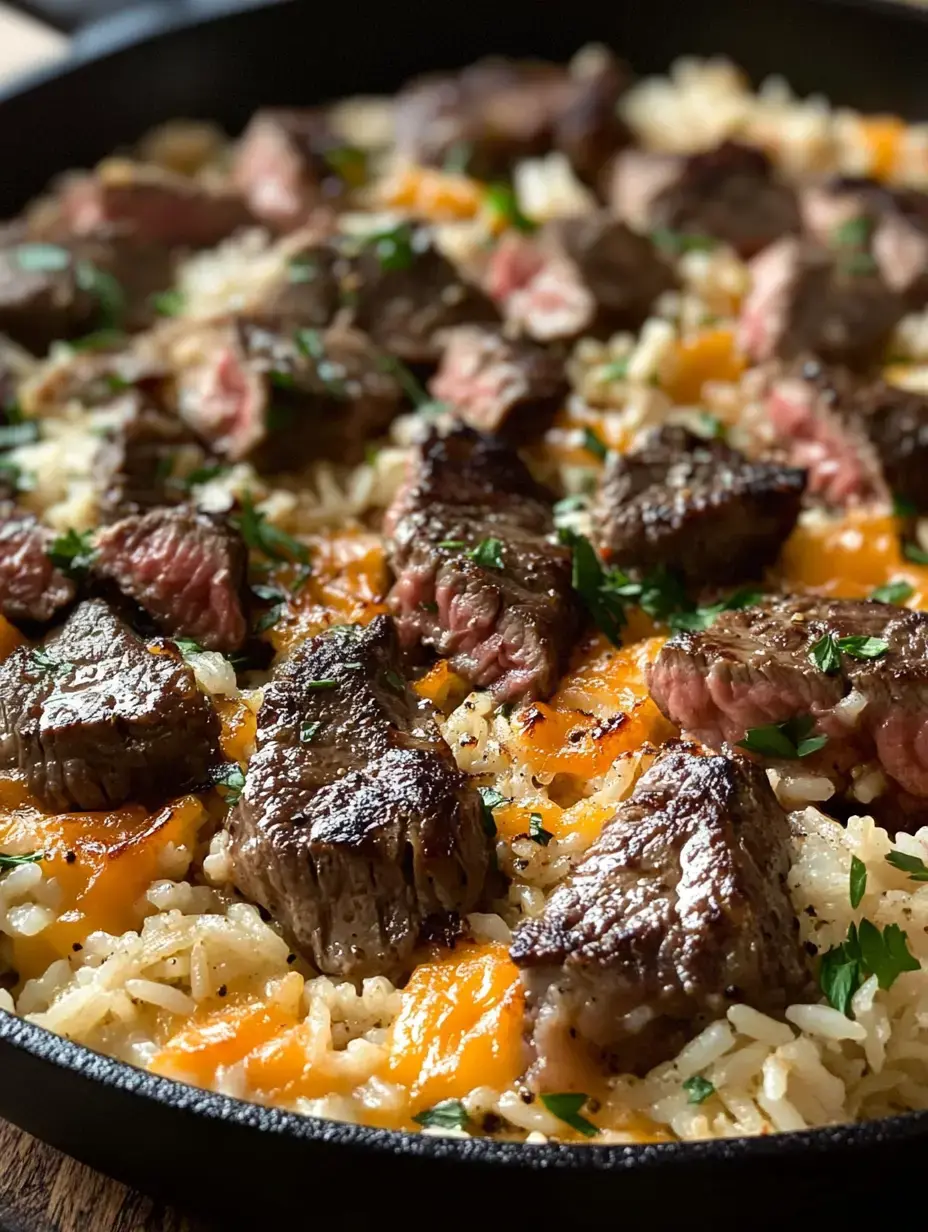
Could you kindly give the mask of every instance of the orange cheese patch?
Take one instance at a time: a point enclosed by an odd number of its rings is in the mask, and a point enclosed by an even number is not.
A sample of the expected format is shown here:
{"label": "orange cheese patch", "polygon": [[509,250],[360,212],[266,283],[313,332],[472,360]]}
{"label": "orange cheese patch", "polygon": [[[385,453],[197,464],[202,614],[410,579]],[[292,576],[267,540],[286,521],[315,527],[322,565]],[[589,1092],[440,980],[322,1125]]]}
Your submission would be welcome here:
{"label": "orange cheese patch", "polygon": [[255,999],[248,998],[200,1011],[168,1040],[149,1066],[155,1073],[204,1086],[213,1086],[220,1068],[239,1062],[295,1023],[295,1015],[275,1004],[267,1005]]}
{"label": "orange cheese patch", "polygon": [[692,405],[700,401],[704,384],[711,381],[734,382],[740,378],[746,366],[743,356],[736,350],[733,331],[726,329],[712,329],[703,331],[677,344],[668,363],[668,371],[663,382],[664,388],[675,404]]}

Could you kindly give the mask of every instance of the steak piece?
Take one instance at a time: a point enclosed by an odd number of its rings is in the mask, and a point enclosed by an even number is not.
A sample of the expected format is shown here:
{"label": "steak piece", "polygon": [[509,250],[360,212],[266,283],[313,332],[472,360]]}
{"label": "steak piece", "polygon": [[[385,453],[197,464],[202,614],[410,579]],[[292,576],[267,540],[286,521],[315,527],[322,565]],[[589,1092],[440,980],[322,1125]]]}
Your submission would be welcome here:
{"label": "steak piece", "polygon": [[843,254],[788,237],[768,248],[752,262],[753,286],[743,305],[738,332],[739,347],[755,361],[773,358],[792,359],[809,352],[826,361],[846,364],[852,368],[865,368],[879,360],[904,309],[903,298],[885,282],[869,254],[858,252]]}
{"label": "steak piece", "polygon": [[535,482],[515,451],[498,439],[461,426],[442,439],[435,432],[418,448],[407,480],[384,519],[391,561],[397,579],[389,599],[404,646],[420,642],[449,659],[454,670],[477,686],[490,688],[500,701],[547,696],[553,689],[576,632],[578,615],[571,587],[571,552],[556,542],[549,493]]}
{"label": "steak piece", "polygon": [[396,139],[400,154],[411,161],[427,165],[441,165],[454,153],[465,152],[467,173],[483,180],[507,176],[518,160],[559,148],[565,153],[582,179],[592,180],[608,157],[629,140],[628,131],[617,115],[617,102],[629,82],[628,69],[602,47],[577,57],[570,68],[537,61],[486,58],[456,73],[431,74],[411,81],[396,97],[395,121]]}
{"label": "steak piece", "polygon": [[518,242],[519,252],[501,244],[490,262],[487,275],[488,285],[499,290],[507,322],[541,342],[573,338],[586,334],[605,336],[622,329],[635,330],[643,323],[658,295],[675,285],[675,274],[649,239],[631,230],[628,226],[604,211],[587,215],[553,220],[542,228],[534,243],[534,259],[524,239]]}
{"label": "steak piece", "polygon": [[662,566],[671,567],[690,584],[722,584],[759,576],[774,559],[796,522],[805,485],[805,473],[773,462],[753,461],[719,441],[707,441],[679,427],[668,426],[653,433],[641,448],[628,454],[612,454],[607,462],[593,514],[594,532],[600,552],[610,564],[647,570]]}
{"label": "steak piece", "polygon": [[361,187],[365,178],[364,152],[350,149],[332,131],[326,111],[321,108],[264,108],[253,116],[237,147],[231,172],[233,184],[241,191],[254,214],[273,227],[289,230],[307,221],[319,207],[339,205],[352,187]]}
{"label": "steak piece", "polygon": [[522,971],[535,1062],[529,1074],[533,1087],[545,1091],[583,1090],[591,1061],[611,1071],[642,1073],[675,1055],[683,1044],[738,1001],[775,1015],[809,991],[809,978],[786,885],[790,862],[790,826],[761,769],[743,758],[706,754],[683,744],[662,752],[577,866],[549,897],[542,914],[519,927],[510,952]]}
{"label": "steak piece", "polygon": [[172,478],[180,451],[202,453],[195,444],[195,437],[181,420],[165,413],[140,392],[132,391],[121,399],[124,409],[123,418],[106,432],[94,459],[93,470],[99,515],[102,521],[109,522],[148,510],[180,503],[185,497],[184,487]]}
{"label": "steak piece", "polygon": [[86,236],[112,229],[138,243],[173,247],[205,248],[214,246],[237,230],[256,221],[240,193],[225,186],[213,186],[158,167],[112,158],[91,174],[75,176],[66,181],[59,194],[60,225],[71,235]]}
{"label": "steak piece", "polygon": [[295,232],[279,241],[277,250],[286,256],[284,278],[271,284],[261,296],[259,311],[261,316],[302,327],[325,328],[331,324],[339,311],[348,301],[354,284],[352,261],[333,244],[320,239],[318,229]]}
{"label": "steak piece", "polygon": [[477,430],[500,434],[518,443],[539,435],[548,427],[555,411],[565,403],[569,388],[562,357],[528,340],[510,340],[497,330],[474,326],[463,326],[448,333],[440,367],[430,385],[430,391],[435,398],[452,406],[463,421]]}
{"label": "steak piece", "polygon": [[429,709],[404,680],[395,629],[388,617],[377,617],[368,627],[340,626],[301,643],[266,688],[258,718],[256,750],[249,763],[242,799],[229,818],[235,883],[246,896],[264,905],[311,962],[322,972],[357,979],[382,973],[395,979],[408,972],[423,928],[476,907],[489,866],[489,851],[478,797],[457,768]]}
{"label": "steak piece", "polygon": [[0,764],[5,772],[19,770],[41,805],[54,812],[110,809],[129,801],[155,804],[207,782],[218,739],[219,721],[209,701],[197,688],[193,672],[174,652],[149,650],[101,600],[81,602],[62,627],[48,636],[39,648],[19,647],[0,666]]}
{"label": "steak piece", "polygon": [[136,601],[168,636],[191,639],[207,649],[230,654],[241,648],[248,636],[245,602],[247,583],[247,548],[239,532],[223,518],[199,512],[188,506],[159,508],[140,515],[129,516],[102,530],[96,537],[93,570],[97,578],[112,581],[123,594]]}
{"label": "steak piece", "polygon": [[[677,161],[636,151],[619,157],[613,175],[612,196],[633,223],[641,221],[648,230],[666,229],[684,236],[710,237],[728,243],[743,257],[751,257],[782,236],[798,232],[802,224],[795,191],[779,178],[768,156],[759,148],[728,140],[714,149],[697,153]],[[645,171],[642,159],[652,160]]]}
{"label": "steak piece", "polygon": [[398,241],[403,253],[386,257],[377,240],[363,244],[356,263],[355,276],[356,281],[354,317],[356,324],[387,352],[407,363],[437,363],[441,354],[440,333],[459,324],[496,324],[500,316],[489,298],[477,287],[463,280],[454,267],[433,245],[427,228],[408,229],[400,227]]}
{"label": "steak piece", "polygon": [[887,284],[903,296],[908,307],[914,310],[923,307],[928,300],[928,194],[911,188],[893,188],[866,178],[838,177],[823,185],[813,185],[805,190],[802,197],[802,211],[807,228],[821,243],[840,246],[847,235],[859,234],[864,238]]}
{"label": "steak piece", "polygon": [[74,583],[52,563],[48,553],[55,538],[54,533],[38,521],[34,515],[16,507],[7,499],[0,502],[0,613],[14,623],[27,622],[45,623],[74,601],[76,590]]}
{"label": "steak piece", "polygon": [[[821,732],[828,736],[830,753],[848,746],[861,750],[860,761],[876,755],[886,773],[914,796],[928,796],[928,614],[867,600],[827,599],[811,596],[771,598],[752,608],[722,613],[707,631],[675,634],[665,645],[649,669],[650,694],[666,716],[689,735],[712,747],[741,742],[749,729],[811,716]],[[809,659],[810,650],[827,634],[835,638],[872,637],[889,643],[887,652],[863,661],[842,652],[839,669],[828,675]],[[855,689],[866,702],[862,710],[835,709]]]}
{"label": "steak piece", "polygon": [[248,459],[261,471],[295,469],[316,456],[355,464],[363,458],[366,441],[382,433],[404,404],[401,387],[367,337],[359,331],[337,325],[325,331],[306,329],[289,332],[280,321],[256,317],[204,324],[198,360],[178,372],[177,401],[180,416],[212,452],[232,462]]}

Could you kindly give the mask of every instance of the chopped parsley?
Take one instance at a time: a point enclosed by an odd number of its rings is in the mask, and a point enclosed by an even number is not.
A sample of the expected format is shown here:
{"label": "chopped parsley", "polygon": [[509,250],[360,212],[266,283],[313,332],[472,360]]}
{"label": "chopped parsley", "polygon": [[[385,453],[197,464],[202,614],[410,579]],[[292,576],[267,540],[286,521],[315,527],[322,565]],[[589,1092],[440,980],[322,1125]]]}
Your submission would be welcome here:
{"label": "chopped parsley", "polygon": [[440,548],[448,550],[457,550],[466,548],[466,542],[463,540],[450,539],[441,541],[436,545]]}
{"label": "chopped parsley", "polygon": [[303,284],[311,282],[319,274],[319,263],[314,259],[306,255],[294,257],[288,264],[288,281],[292,284]]}
{"label": "chopped parsley", "polygon": [[229,762],[215,768],[212,773],[212,783],[220,790],[224,800],[230,806],[238,802],[245,784],[245,775],[237,762]]}
{"label": "chopped parsley", "polygon": [[477,789],[481,800],[483,815],[483,823],[485,831],[489,837],[495,837],[497,833],[497,827],[493,814],[494,810],[502,805],[509,803],[508,799],[493,787],[482,787]]}
{"label": "chopped parsley", "polygon": [[38,441],[40,434],[40,426],[37,420],[20,418],[5,424],[0,424],[0,450],[11,449]]}
{"label": "chopped parsley", "polygon": [[319,329],[302,328],[295,331],[294,340],[298,351],[313,361],[317,376],[329,393],[338,398],[344,399],[350,396],[345,381],[345,371],[342,365],[335,363],[327,356],[322,333]]}
{"label": "chopped parsley", "polygon": [[896,517],[903,518],[915,517],[917,513],[917,508],[913,501],[906,497],[897,493],[893,498],[893,512]]}
{"label": "chopped parsley", "polygon": [[323,725],[321,720],[320,721],[306,722],[301,724],[299,735],[299,739],[301,743],[311,743]]}
{"label": "chopped parsley", "polygon": [[530,814],[528,836],[530,840],[544,847],[548,846],[554,836],[543,827],[543,819],[540,813],[534,812]]}
{"label": "chopped parsley", "polygon": [[864,897],[867,883],[867,872],[866,865],[856,856],[852,856],[849,877],[849,897],[852,908],[856,909]]}
{"label": "chopped parsley", "polygon": [[725,599],[706,607],[687,608],[677,611],[671,611],[668,616],[670,627],[676,631],[702,631],[710,627],[721,613],[727,611],[740,610],[755,605],[762,596],[762,592],[750,587],[743,587],[735,591]]}
{"label": "chopped parsley", "polygon": [[808,756],[824,747],[828,741],[827,735],[812,735],[816,720],[811,716],[798,716],[781,723],[749,728],[739,747],[763,756],[786,759],[800,759]]}
{"label": "chopped parsley", "polygon": [[851,248],[856,249],[863,248],[869,243],[873,227],[873,221],[865,215],[861,215],[846,220],[833,229],[829,238],[831,246],[837,248]]}
{"label": "chopped parsley", "polygon": [[225,475],[230,471],[231,467],[221,464],[213,464],[195,469],[183,478],[182,482],[184,487],[191,488],[205,484]]}
{"label": "chopped parsley", "polygon": [[399,693],[405,694],[406,690],[406,682],[402,675],[393,669],[387,669],[384,673],[384,678],[389,687]]}
{"label": "chopped parsley", "polygon": [[921,858],[894,849],[885,858],[887,863],[898,870],[906,873],[913,882],[928,882],[928,867]]}
{"label": "chopped parsley", "polygon": [[393,228],[372,233],[363,238],[364,247],[372,250],[383,271],[400,271],[408,269],[414,264],[417,255],[414,245],[414,228],[409,222],[402,222]]}
{"label": "chopped parsley", "polygon": [[608,454],[608,448],[596,433],[589,427],[583,428],[583,448],[594,456],[600,460],[605,460]]}
{"label": "chopped parsley", "polygon": [[874,589],[869,597],[873,600],[889,604],[901,605],[914,595],[914,589],[911,584],[904,580],[898,579]]}
{"label": "chopped parsley", "polygon": [[889,650],[889,643],[881,638],[859,635],[861,636],[849,636],[837,639],[837,645],[840,651],[852,658],[863,661],[868,661],[880,658]]}
{"label": "chopped parsley", "polygon": [[368,177],[368,156],[366,151],[359,147],[347,144],[327,149],[323,155],[325,161],[333,172],[347,185],[352,188],[358,188],[364,185]]}
{"label": "chopped parsley", "polygon": [[599,380],[607,382],[623,380],[627,378],[631,356],[626,356],[619,359],[612,361],[598,369],[596,374]]}
{"label": "chopped parsley", "polygon": [[621,630],[626,622],[624,599],[619,592],[619,586],[627,581],[624,574],[605,570],[589,540],[584,536],[567,528],[560,528],[559,541],[572,547],[572,586],[586,607],[598,628],[616,645],[621,644]]}
{"label": "chopped parsley", "polygon": [[0,871],[6,871],[19,866],[38,862],[44,858],[44,853],[38,852],[24,853],[26,854],[17,855],[5,853],[0,853]]}
{"label": "chopped parsley", "polygon": [[492,215],[506,226],[523,233],[531,233],[537,230],[537,224],[526,216],[521,209],[514,189],[507,183],[495,183],[487,186],[485,193],[485,203]]}
{"label": "chopped parsley", "polygon": [[463,1103],[456,1099],[449,1099],[440,1102],[432,1107],[414,1115],[412,1119],[418,1124],[424,1127],[463,1130],[469,1124],[469,1118]]}
{"label": "chopped parsley", "polygon": [[841,661],[837,640],[833,635],[825,633],[813,646],[809,652],[808,657],[812,664],[826,675],[831,675],[840,671]]}
{"label": "chopped parsley", "polygon": [[26,243],[17,246],[13,251],[14,258],[20,269],[30,272],[54,272],[68,269],[71,263],[71,255],[68,250],[57,245],[46,243]]}
{"label": "chopped parsley", "polygon": [[687,1104],[696,1105],[701,1104],[714,1094],[716,1089],[713,1083],[700,1075],[694,1075],[682,1083],[682,1089],[687,1092]]}
{"label": "chopped parsley", "polygon": [[124,291],[118,280],[111,274],[89,261],[79,261],[75,266],[75,276],[77,284],[81,289],[94,296],[98,303],[100,325],[104,329],[114,329],[119,327],[125,314],[126,302]]}
{"label": "chopped parsley", "polygon": [[490,537],[481,541],[469,554],[475,563],[484,568],[503,569],[504,565],[502,557],[502,541],[496,538]]}
{"label": "chopped parsley", "polygon": [[71,340],[66,344],[68,349],[73,352],[101,351],[117,349],[125,343],[126,337],[120,330],[109,328],[101,328],[79,338]]}
{"label": "chopped parsley", "polygon": [[587,1095],[582,1093],[541,1094],[540,1099],[545,1108],[560,1120],[581,1134],[586,1137],[592,1137],[599,1133],[598,1128],[581,1114],[581,1110],[587,1101]]}
{"label": "chopped parsley", "polygon": [[151,296],[150,301],[155,312],[160,316],[173,317],[180,315],[184,310],[186,298],[183,292],[175,287]]}
{"label": "chopped parsley", "polygon": [[40,647],[32,649],[30,657],[34,665],[41,670],[57,674],[62,674],[72,669],[74,665],[69,662],[55,659]]}
{"label": "chopped parsley", "polygon": [[251,586],[252,593],[260,600],[272,605],[269,609],[260,615],[254,626],[255,633],[262,633],[275,625],[279,620],[288,597],[286,592],[277,586],[261,584],[255,584]]}
{"label": "chopped parsley", "polygon": [[655,246],[669,256],[678,256],[691,251],[710,251],[718,247],[718,241],[710,236],[679,231],[664,227],[658,227],[651,232],[651,239]]}
{"label": "chopped parsley", "polygon": [[920,565],[924,565],[928,564],[928,552],[918,545],[911,542],[903,544],[903,553],[906,559],[912,562]]}
{"label": "chopped parsley", "polygon": [[182,657],[187,661],[192,656],[205,653],[205,648],[201,645],[192,639],[180,638],[175,638],[172,639]]}
{"label": "chopped parsley", "polygon": [[876,260],[869,252],[861,251],[854,251],[840,257],[839,264],[842,272],[856,276],[862,276],[874,273],[878,270],[878,264]]}
{"label": "chopped parsley", "polygon": [[92,564],[95,556],[93,542],[93,535],[91,531],[80,532],[72,528],[54,539],[48,549],[47,555],[52,564],[68,576],[77,579],[84,577]]}
{"label": "chopped parsley", "polygon": [[232,520],[242,535],[248,547],[261,553],[273,560],[288,562],[296,562],[309,567],[309,552],[306,546],[269,522],[264,514],[257,511],[250,496],[245,496],[242,501],[242,510],[240,515]]}
{"label": "chopped parsley", "polygon": [[727,434],[727,425],[720,417],[706,410],[699,410],[696,415],[696,421],[700,435],[707,439],[724,440]]}
{"label": "chopped parsley", "polygon": [[876,975],[880,989],[889,989],[902,972],[920,970],[920,964],[908,948],[907,934],[896,924],[890,924],[882,931],[868,919],[862,919],[859,926],[850,923],[846,940],[823,955],[820,963],[819,983],[830,1005],[849,1017],[853,995],[869,975]]}
{"label": "chopped parsley", "polygon": [[574,494],[558,500],[553,507],[553,512],[556,526],[572,513],[578,512],[586,508],[588,504],[588,497],[582,494]]}
{"label": "chopped parsley", "polygon": [[338,681],[329,677],[316,680],[308,681],[304,682],[303,687],[308,691],[325,691],[337,688]]}

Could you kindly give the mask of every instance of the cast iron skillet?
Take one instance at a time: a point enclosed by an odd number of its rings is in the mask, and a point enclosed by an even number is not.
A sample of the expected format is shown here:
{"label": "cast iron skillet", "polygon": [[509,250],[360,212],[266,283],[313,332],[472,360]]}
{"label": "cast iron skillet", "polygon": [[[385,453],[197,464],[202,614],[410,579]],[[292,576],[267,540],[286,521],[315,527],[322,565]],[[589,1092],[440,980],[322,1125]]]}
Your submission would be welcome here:
{"label": "cast iron skillet", "polygon": [[[758,1139],[632,1147],[519,1146],[477,1139],[461,1141],[395,1133],[305,1118],[270,1110],[156,1078],[82,1048],[8,1014],[0,1013],[0,1115],[104,1172],[232,1223],[264,1228],[291,1221],[421,1226],[477,1226],[520,1218],[542,1227],[645,1220],[653,1227],[734,1219],[757,1227],[778,1226],[815,1213],[859,1217],[861,1201],[891,1197],[895,1178],[916,1177],[928,1144],[928,1111],[862,1125]],[[819,91],[865,110],[893,110],[921,120],[928,116],[928,17],[890,4],[820,0],[494,0],[491,19],[468,3],[399,2],[371,11],[336,3],[191,0],[165,11],[138,7],[81,37],[73,60],[28,82],[0,101],[0,217],[13,212],[60,170],[92,162],[160,120],[176,115],[215,117],[235,131],[261,103],[308,103],[357,91],[390,90],[412,72],[465,63],[489,51],[565,58],[590,38],[610,42],[642,72],[662,70],[681,53],[727,53],[756,78],[781,71],[800,92]]]}

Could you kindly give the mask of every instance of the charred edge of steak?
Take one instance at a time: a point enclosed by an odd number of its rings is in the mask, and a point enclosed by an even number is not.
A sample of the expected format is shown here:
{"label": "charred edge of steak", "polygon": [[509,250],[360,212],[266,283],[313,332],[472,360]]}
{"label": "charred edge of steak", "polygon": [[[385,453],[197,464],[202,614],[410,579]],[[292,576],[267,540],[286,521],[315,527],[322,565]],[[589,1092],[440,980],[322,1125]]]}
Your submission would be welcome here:
{"label": "charred edge of steak", "polygon": [[50,529],[42,525],[34,515],[18,508],[9,501],[0,501],[0,613],[14,623],[47,623],[65,608],[72,604],[76,596],[76,585],[50,560],[49,551],[56,536]]}

